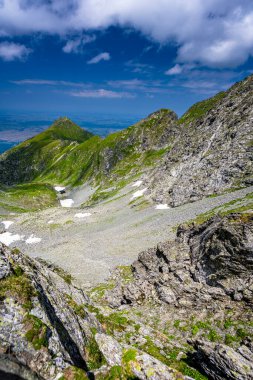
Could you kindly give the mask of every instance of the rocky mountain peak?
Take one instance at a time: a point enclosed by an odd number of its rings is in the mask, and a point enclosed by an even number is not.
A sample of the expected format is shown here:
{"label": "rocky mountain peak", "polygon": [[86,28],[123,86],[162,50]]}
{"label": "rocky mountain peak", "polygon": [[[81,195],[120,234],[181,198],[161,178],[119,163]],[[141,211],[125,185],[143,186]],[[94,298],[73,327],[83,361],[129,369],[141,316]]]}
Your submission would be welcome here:
{"label": "rocky mountain peak", "polygon": [[70,128],[73,127],[77,127],[81,128],[76,124],[69,118],[65,116],[64,117],[60,117],[55,120],[51,126],[52,127],[62,127],[62,126]]}
{"label": "rocky mountain peak", "polygon": [[178,118],[177,114],[173,111],[169,109],[163,108],[154,112],[149,115],[148,116],[145,120],[154,119],[160,119],[165,118],[170,119],[176,121]]}
{"label": "rocky mountain peak", "polygon": [[243,81],[236,84],[226,91],[222,92],[211,98],[193,105],[178,121],[179,131],[177,138],[158,168],[149,176],[150,182],[149,186],[152,199],[158,202],[165,202],[175,206],[185,203],[195,201],[203,197],[221,193],[230,189],[253,184],[252,173],[253,151],[252,139],[253,117],[252,105],[253,99],[253,75]]}

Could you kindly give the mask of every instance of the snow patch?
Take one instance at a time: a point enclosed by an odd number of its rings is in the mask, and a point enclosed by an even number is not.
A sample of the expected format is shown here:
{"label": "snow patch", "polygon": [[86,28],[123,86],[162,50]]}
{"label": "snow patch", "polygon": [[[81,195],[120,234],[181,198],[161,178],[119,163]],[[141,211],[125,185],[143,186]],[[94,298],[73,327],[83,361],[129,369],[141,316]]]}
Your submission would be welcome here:
{"label": "snow patch", "polygon": [[73,199],[63,199],[65,200],[60,200],[60,203],[62,207],[68,208],[72,207],[74,203]]}
{"label": "snow patch", "polygon": [[137,198],[143,196],[143,195],[147,190],[147,188],[144,188],[144,189],[136,191],[132,196],[131,199],[132,200]]}
{"label": "snow patch", "polygon": [[132,186],[133,187],[140,187],[143,182],[142,180],[138,180],[140,181],[136,181]]}
{"label": "snow patch", "polygon": [[5,232],[5,233],[0,234],[0,242],[8,246],[14,242],[18,241],[23,240],[24,236],[22,236],[18,234],[13,234],[9,232]]}
{"label": "snow patch", "polygon": [[92,215],[91,213],[79,213],[75,214],[75,217],[80,218],[84,218],[88,217]]}
{"label": "snow patch", "polygon": [[11,221],[3,221],[0,223],[4,224],[5,229],[7,229],[15,222]]}
{"label": "snow patch", "polygon": [[40,242],[41,242],[41,238],[39,238],[32,234],[28,239],[25,240],[26,244],[36,244]]}
{"label": "snow patch", "polygon": [[53,224],[55,222],[53,220],[49,220],[48,223],[49,224]]}
{"label": "snow patch", "polygon": [[55,186],[54,189],[58,192],[64,191],[66,188],[61,186]]}
{"label": "snow patch", "polygon": [[154,208],[158,210],[164,210],[169,209],[171,208],[167,205],[169,204],[159,204]]}

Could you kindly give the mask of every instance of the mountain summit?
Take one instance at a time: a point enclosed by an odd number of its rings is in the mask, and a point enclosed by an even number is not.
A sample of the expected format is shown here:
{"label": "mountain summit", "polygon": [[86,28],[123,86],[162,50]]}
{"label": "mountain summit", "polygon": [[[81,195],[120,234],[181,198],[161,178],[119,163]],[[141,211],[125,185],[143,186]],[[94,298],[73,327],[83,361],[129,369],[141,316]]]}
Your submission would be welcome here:
{"label": "mountain summit", "polygon": [[58,138],[64,140],[76,141],[80,143],[83,142],[89,138],[93,136],[93,134],[83,129],[73,122],[73,121],[66,117],[60,117],[46,130],[46,134],[51,134],[51,138]]}

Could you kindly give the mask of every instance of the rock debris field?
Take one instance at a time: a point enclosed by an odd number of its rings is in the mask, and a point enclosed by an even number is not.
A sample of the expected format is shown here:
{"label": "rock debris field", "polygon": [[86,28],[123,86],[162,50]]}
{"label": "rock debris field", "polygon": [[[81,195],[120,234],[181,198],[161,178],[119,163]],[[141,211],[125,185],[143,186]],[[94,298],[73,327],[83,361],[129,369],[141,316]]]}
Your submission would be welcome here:
{"label": "rock debris field", "polygon": [[43,211],[18,215],[10,215],[0,219],[0,242],[12,247],[16,247],[33,257],[39,257],[55,264],[67,271],[83,286],[88,287],[104,281],[109,275],[111,270],[119,265],[130,265],[137,257],[139,252],[154,246],[159,243],[173,238],[175,234],[175,226],[195,218],[199,214],[203,213],[232,200],[241,198],[252,191],[253,186],[220,196],[207,198],[202,200],[175,208],[169,208],[166,204],[154,205],[141,209],[133,206],[131,200],[142,196],[146,192],[141,188],[142,182],[138,180],[136,183],[126,186],[114,200],[101,203],[97,206],[83,209],[79,207],[81,190],[76,194],[66,193],[66,199],[62,198],[59,207],[47,209]]}

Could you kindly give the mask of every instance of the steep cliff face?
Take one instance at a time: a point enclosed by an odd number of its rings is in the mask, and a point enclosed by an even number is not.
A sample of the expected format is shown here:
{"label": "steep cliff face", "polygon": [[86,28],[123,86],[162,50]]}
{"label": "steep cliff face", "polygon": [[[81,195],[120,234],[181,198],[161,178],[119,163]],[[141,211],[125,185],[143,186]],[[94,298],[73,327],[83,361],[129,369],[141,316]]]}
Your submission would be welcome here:
{"label": "steep cliff face", "polygon": [[206,101],[194,105],[179,121],[180,132],[170,151],[166,155],[162,163],[149,177],[147,181],[151,189],[151,195],[154,200],[166,202],[174,206],[193,201],[205,196],[220,193],[235,188],[252,184],[253,160],[253,75],[242,81],[226,92],[221,93]]}

